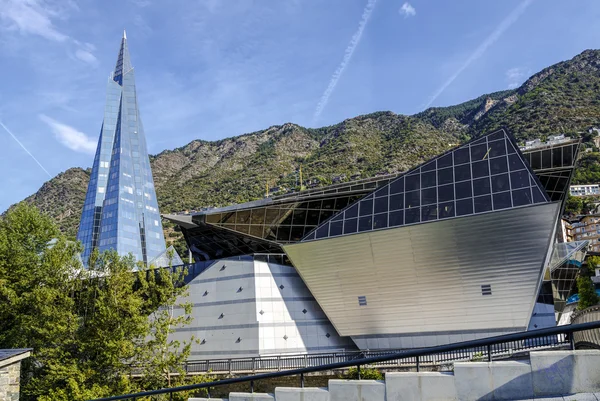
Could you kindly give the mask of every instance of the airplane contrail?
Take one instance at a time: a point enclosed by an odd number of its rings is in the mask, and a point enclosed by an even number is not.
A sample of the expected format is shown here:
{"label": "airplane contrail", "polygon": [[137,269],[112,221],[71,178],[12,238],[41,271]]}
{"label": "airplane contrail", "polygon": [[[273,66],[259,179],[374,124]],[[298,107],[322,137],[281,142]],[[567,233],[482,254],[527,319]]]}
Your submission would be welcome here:
{"label": "airplane contrail", "polygon": [[0,127],[1,125],[4,129],[23,149],[40,167],[51,179],[53,177],[44,167],[24,145],[19,140],[6,126],[1,120],[0,122]]}
{"label": "airplane contrail", "polygon": [[518,5],[496,28],[477,48],[467,59],[461,66],[431,97],[424,107],[426,110],[453,82],[471,63],[483,55],[488,48],[499,39],[504,32],[513,24],[517,21],[527,8],[531,4],[533,0],[525,0]]}
{"label": "airplane contrail", "polygon": [[327,104],[330,96],[335,88],[343,72],[350,61],[353,54],[360,41],[363,32],[366,25],[375,6],[377,0],[369,0],[363,11],[361,19],[358,28],[352,37],[349,44],[346,49],[342,61],[335,71],[316,108],[313,118],[316,121]]}

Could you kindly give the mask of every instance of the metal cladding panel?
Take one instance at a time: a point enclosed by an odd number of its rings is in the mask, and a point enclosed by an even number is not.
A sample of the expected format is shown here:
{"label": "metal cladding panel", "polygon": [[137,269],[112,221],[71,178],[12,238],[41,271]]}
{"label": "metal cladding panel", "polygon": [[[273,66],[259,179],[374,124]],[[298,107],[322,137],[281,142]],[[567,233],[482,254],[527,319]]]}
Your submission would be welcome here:
{"label": "metal cladding panel", "polygon": [[[314,296],[341,336],[345,336],[494,329],[501,328],[526,327],[537,295],[536,291],[556,221],[559,203],[549,203],[423,224],[287,245],[284,249]],[[484,287],[490,285],[492,295],[483,295]]]}

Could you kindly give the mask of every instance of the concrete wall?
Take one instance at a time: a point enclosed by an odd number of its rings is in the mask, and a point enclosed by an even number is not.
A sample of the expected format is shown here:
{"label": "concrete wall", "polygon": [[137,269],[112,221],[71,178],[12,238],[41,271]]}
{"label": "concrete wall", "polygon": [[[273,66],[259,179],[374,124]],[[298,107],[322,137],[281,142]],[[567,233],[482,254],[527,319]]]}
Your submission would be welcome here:
{"label": "concrete wall", "polygon": [[285,265],[256,260],[251,257],[238,257],[214,261],[189,283],[189,296],[179,301],[192,303],[192,322],[189,326],[177,329],[172,338],[179,340],[189,340],[193,334],[201,343],[192,345],[190,360],[234,358],[289,353],[327,352],[356,348],[349,338],[341,338],[329,322],[293,267]]}
{"label": "concrete wall", "polygon": [[258,393],[230,393],[229,400],[241,401],[252,400],[277,401],[350,401],[451,400],[469,401],[474,400],[524,400],[536,398],[585,393],[598,393],[587,398],[584,395],[568,399],[596,399],[600,394],[600,351],[583,351],[551,351],[531,352],[529,361],[466,362],[454,364],[454,372],[418,372],[386,373],[384,381],[360,380],[330,380],[328,389],[306,388],[276,388],[274,394]]}

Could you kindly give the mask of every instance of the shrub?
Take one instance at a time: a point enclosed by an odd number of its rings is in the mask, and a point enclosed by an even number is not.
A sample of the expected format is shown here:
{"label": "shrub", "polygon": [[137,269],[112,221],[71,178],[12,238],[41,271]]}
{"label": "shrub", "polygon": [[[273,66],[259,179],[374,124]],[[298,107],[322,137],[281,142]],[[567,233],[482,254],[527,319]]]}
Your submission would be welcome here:
{"label": "shrub", "polygon": [[[379,370],[375,369],[365,368],[360,368],[360,378],[367,380],[383,380],[384,378],[383,374]],[[359,380],[358,372],[358,368],[354,367],[349,369],[347,373],[343,377],[346,379],[355,380]]]}

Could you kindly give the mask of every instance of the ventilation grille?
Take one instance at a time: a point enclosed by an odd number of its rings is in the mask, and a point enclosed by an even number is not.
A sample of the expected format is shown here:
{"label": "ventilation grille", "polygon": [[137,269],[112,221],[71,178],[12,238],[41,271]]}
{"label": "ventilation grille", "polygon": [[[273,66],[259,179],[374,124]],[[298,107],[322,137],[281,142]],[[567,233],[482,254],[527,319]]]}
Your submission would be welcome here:
{"label": "ventilation grille", "polygon": [[484,296],[488,295],[492,295],[492,292],[491,285],[487,284],[489,285],[482,285],[481,287],[482,295]]}
{"label": "ventilation grille", "polygon": [[359,306],[365,306],[367,305],[367,301],[366,296],[358,296],[358,300]]}

